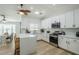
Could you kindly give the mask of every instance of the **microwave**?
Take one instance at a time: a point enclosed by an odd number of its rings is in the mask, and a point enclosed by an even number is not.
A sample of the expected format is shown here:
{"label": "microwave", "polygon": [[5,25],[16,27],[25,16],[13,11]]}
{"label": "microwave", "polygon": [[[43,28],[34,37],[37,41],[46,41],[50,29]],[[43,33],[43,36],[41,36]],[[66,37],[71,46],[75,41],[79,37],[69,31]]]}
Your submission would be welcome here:
{"label": "microwave", "polygon": [[60,22],[55,22],[57,23],[52,23],[51,26],[51,28],[60,28]]}

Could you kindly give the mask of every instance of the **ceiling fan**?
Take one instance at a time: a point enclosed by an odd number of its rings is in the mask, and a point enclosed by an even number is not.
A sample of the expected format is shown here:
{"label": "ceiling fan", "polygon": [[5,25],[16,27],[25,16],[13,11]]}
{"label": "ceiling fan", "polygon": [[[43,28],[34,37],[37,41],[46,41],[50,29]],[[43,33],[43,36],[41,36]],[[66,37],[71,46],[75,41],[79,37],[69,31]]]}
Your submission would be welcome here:
{"label": "ceiling fan", "polygon": [[24,5],[22,4],[20,4],[20,9],[18,10],[18,14],[23,15],[29,15],[27,14],[31,12],[31,11],[23,8]]}
{"label": "ceiling fan", "polygon": [[1,16],[0,20],[1,18],[0,22],[5,22],[6,21],[5,16],[6,15],[1,15]]}

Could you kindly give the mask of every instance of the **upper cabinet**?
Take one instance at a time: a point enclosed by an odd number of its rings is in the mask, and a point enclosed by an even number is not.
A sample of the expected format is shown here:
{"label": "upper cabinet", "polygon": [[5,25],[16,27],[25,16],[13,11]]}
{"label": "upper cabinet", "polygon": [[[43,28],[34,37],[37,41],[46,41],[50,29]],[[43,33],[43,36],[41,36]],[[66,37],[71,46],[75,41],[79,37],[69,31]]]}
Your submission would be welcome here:
{"label": "upper cabinet", "polygon": [[56,16],[52,18],[52,23],[54,23],[59,22],[59,18],[60,17]]}
{"label": "upper cabinet", "polygon": [[65,28],[65,15],[63,14],[64,15],[60,15],[59,18],[60,24],[60,28]]}
{"label": "upper cabinet", "polygon": [[58,16],[52,17],[49,18],[42,21],[42,24],[44,28],[51,28],[51,26],[53,23],[60,22],[60,28],[79,28],[79,9],[77,9],[72,11],[71,11]]}
{"label": "upper cabinet", "polygon": [[46,28],[46,23],[47,25],[46,20],[42,20],[41,25],[42,28]]}
{"label": "upper cabinet", "polygon": [[51,18],[47,18],[49,19],[42,20],[41,24],[42,28],[51,28]]}
{"label": "upper cabinet", "polygon": [[74,21],[75,19],[74,23],[75,21],[75,28],[79,28],[79,9],[78,9],[74,11]]}
{"label": "upper cabinet", "polygon": [[72,22],[74,21],[73,18],[73,11],[65,13],[65,28],[73,28],[74,23]]}

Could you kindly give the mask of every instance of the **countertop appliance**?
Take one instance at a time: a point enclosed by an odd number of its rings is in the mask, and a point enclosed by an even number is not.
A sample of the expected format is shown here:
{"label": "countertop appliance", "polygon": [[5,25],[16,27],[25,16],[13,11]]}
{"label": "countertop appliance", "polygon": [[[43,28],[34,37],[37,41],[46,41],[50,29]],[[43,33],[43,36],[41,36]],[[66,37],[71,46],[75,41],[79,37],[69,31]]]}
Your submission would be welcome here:
{"label": "countertop appliance", "polygon": [[79,37],[79,31],[77,32],[76,33],[76,37]]}
{"label": "countertop appliance", "polygon": [[55,46],[58,47],[58,35],[65,35],[65,32],[63,31],[57,31],[53,32],[53,33],[49,35],[49,42]]}

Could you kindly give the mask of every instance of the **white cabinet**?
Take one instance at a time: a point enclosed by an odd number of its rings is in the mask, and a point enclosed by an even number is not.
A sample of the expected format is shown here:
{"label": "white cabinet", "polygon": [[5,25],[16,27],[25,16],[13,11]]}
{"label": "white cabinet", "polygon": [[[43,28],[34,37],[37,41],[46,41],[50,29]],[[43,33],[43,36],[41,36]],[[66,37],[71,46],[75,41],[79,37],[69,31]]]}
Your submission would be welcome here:
{"label": "white cabinet", "polygon": [[47,42],[49,42],[49,34],[47,32],[45,40]]}
{"label": "white cabinet", "polygon": [[75,27],[78,28],[79,28],[79,9],[78,9],[74,11],[74,16],[75,22],[74,20],[75,24]]}
{"label": "white cabinet", "polygon": [[51,28],[51,24],[56,22],[60,22],[61,24],[61,28],[79,28],[79,9],[75,9],[77,10],[70,11],[61,15],[53,17],[48,18],[42,21],[42,24],[44,28]]}
{"label": "white cabinet", "polygon": [[47,23],[48,28],[51,28],[51,22],[52,24],[51,20],[52,22],[52,18],[47,19],[48,21],[47,20],[48,25]]}
{"label": "white cabinet", "polygon": [[42,23],[42,28],[47,28],[47,20],[43,20]]}
{"label": "white cabinet", "polygon": [[44,28],[45,26],[45,24],[43,23],[45,23],[43,19],[41,22],[41,28]]}
{"label": "white cabinet", "polygon": [[49,19],[42,20],[41,26],[43,27],[41,28],[51,28],[51,18],[47,18]]}
{"label": "white cabinet", "polygon": [[79,40],[78,38],[75,42],[75,51],[73,52],[77,52],[75,53],[79,54]]}
{"label": "white cabinet", "polygon": [[62,48],[67,49],[67,43],[66,40],[68,40],[62,37],[59,37],[58,40],[58,46]]}
{"label": "white cabinet", "polygon": [[61,27],[59,28],[65,28],[65,15],[64,14],[59,16],[60,24]]}
{"label": "white cabinet", "polygon": [[73,28],[73,11],[69,11],[71,12],[67,12],[65,15],[66,25],[65,23],[66,27],[67,28]]}
{"label": "white cabinet", "polygon": [[52,23],[59,22],[59,18],[60,17],[56,16],[54,17],[53,17],[51,21]]}
{"label": "white cabinet", "polygon": [[73,52],[77,54],[79,54],[79,39],[75,39],[66,37],[59,36],[58,41],[58,46],[69,51]]}
{"label": "white cabinet", "polygon": [[69,50],[75,53],[79,54],[79,39],[71,39],[70,42],[70,46]]}
{"label": "white cabinet", "polygon": [[49,42],[49,34],[45,32],[45,33],[42,34],[42,40],[47,41],[45,42]]}

